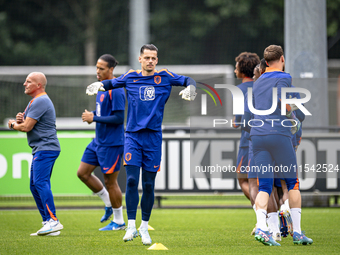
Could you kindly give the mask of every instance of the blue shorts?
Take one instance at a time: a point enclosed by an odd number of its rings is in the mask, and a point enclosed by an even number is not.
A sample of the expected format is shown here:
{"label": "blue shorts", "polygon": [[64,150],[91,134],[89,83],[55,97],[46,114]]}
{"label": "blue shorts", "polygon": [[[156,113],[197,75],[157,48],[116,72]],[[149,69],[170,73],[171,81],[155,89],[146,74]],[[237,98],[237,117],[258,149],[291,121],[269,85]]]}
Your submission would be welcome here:
{"label": "blue shorts", "polygon": [[296,157],[296,155],[292,145],[291,138],[286,136],[280,135],[267,135],[265,136],[255,135],[250,139],[252,139],[253,151],[255,159],[256,165],[259,169],[258,175],[259,181],[259,191],[263,191],[271,194],[272,189],[274,182],[274,177],[283,178],[287,185],[288,190],[292,189],[297,190],[299,189],[299,184]]}
{"label": "blue shorts", "polygon": [[281,178],[274,178],[274,186],[276,187],[280,187],[281,188],[282,187],[281,182]]}
{"label": "blue shorts", "polygon": [[237,163],[237,173],[243,174],[247,174],[248,166],[248,155],[249,147],[240,147],[238,152]]}
{"label": "blue shorts", "polygon": [[148,129],[144,129],[137,132],[126,132],[125,142],[124,149],[124,165],[132,165],[141,167],[146,170],[152,172],[157,172],[160,168],[161,157],[162,137],[162,131],[153,131]]}
{"label": "blue shorts", "polygon": [[85,150],[82,158],[81,161],[88,164],[96,166],[100,166],[101,168],[102,173],[106,174],[110,174],[112,173],[120,170],[121,160],[121,159],[123,152],[123,146],[100,146],[95,143],[95,140],[91,140],[93,141],[87,146]]}

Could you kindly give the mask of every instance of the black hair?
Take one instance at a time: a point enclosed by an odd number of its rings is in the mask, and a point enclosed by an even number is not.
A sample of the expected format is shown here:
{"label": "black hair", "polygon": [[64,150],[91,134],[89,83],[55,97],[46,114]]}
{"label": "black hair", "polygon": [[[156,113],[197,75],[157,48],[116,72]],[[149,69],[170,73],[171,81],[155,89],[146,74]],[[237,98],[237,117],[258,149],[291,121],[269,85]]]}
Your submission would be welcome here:
{"label": "black hair", "polygon": [[99,57],[99,59],[101,59],[108,63],[108,67],[111,68],[111,67],[115,68],[119,62],[111,55],[109,54],[105,54]]}
{"label": "black hair", "polygon": [[268,66],[265,59],[263,57],[260,62],[260,73],[262,71],[261,75],[264,71],[265,71]]}
{"label": "black hair", "polygon": [[148,49],[149,50],[158,52],[158,49],[155,45],[151,44],[146,44],[142,46],[140,52],[141,56],[143,54],[145,49]]}
{"label": "black hair", "polygon": [[257,54],[255,53],[246,52],[242,52],[240,55],[235,58],[235,61],[238,62],[239,71],[248,77],[252,77],[253,75],[253,71],[256,65],[260,63],[260,60]]}

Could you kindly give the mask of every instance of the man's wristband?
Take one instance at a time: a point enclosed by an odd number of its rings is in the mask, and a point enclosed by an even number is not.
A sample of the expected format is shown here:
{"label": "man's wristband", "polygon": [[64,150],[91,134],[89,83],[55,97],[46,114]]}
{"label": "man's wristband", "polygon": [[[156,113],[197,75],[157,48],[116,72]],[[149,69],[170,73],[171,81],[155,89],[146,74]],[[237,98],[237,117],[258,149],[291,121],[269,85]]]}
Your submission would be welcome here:
{"label": "man's wristband", "polygon": [[13,127],[15,123],[16,122],[12,122],[10,127],[12,128],[10,129],[15,129]]}

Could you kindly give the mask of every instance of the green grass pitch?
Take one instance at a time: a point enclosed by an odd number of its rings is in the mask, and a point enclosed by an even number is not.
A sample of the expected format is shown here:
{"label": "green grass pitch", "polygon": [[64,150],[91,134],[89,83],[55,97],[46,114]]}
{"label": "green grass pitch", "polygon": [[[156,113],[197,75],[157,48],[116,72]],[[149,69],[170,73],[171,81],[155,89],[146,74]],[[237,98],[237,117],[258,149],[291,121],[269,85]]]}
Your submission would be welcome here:
{"label": "green grass pitch", "polygon": [[[30,233],[36,232],[41,226],[41,219],[37,210],[0,210],[0,254],[106,254],[148,254],[153,253],[184,254],[297,254],[340,254],[340,208],[328,208],[324,209],[310,208],[302,209],[302,229],[306,231],[306,235],[314,240],[313,244],[308,246],[294,245],[290,236],[281,241],[281,247],[268,247],[256,242],[250,233],[255,223],[255,215],[252,209],[154,209],[149,224],[156,229],[150,232],[153,243],[161,243],[167,247],[169,251],[155,251],[147,250],[147,246],[142,245],[140,237],[126,243],[122,241],[125,231],[98,231],[98,229],[106,224],[99,222],[104,210],[95,209],[77,210],[58,210],[57,215],[64,227],[59,237],[31,237]],[[141,220],[136,220],[138,226]],[[136,219],[140,219],[139,213]]]}

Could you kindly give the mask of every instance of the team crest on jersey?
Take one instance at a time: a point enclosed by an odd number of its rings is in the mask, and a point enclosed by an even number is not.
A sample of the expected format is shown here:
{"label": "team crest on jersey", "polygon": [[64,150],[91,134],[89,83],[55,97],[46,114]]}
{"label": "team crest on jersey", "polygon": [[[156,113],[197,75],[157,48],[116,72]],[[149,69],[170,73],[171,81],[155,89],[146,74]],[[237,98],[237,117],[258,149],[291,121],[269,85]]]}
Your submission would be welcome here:
{"label": "team crest on jersey", "polygon": [[105,96],[104,95],[103,93],[100,97],[100,102],[103,102]]}
{"label": "team crest on jersey", "polygon": [[101,115],[101,107],[99,103],[97,101],[96,104],[96,114],[99,118]]}
{"label": "team crest on jersey", "polygon": [[159,76],[155,76],[154,79],[154,81],[156,84],[160,84],[161,82],[161,77]]}
{"label": "team crest on jersey", "polygon": [[141,86],[139,90],[140,94],[140,99],[143,101],[151,101],[155,99],[155,88],[152,86]]}
{"label": "team crest on jersey", "polygon": [[132,156],[130,152],[129,152],[125,154],[125,161],[128,161],[126,162],[130,161]]}

